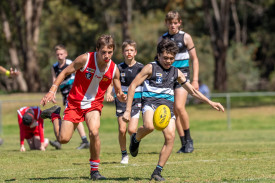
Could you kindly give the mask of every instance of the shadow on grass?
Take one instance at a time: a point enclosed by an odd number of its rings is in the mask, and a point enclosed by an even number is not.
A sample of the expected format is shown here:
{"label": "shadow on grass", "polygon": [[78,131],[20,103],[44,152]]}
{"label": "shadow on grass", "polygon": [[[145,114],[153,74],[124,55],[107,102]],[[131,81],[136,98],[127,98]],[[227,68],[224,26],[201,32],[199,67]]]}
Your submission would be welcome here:
{"label": "shadow on grass", "polygon": [[9,180],[5,180],[5,182],[9,182],[18,181],[15,179],[7,179]]}
{"label": "shadow on grass", "polygon": [[138,181],[146,180],[150,181],[150,179],[146,178],[132,177],[127,177],[113,178],[109,178],[111,177],[107,178],[106,180],[115,181],[127,181],[131,180]]}
{"label": "shadow on grass", "polygon": [[[153,152],[139,152],[138,155],[143,154],[159,154],[159,152],[155,151]],[[120,152],[116,153],[111,152],[113,153],[104,152],[105,155],[111,155],[118,154],[122,154]],[[129,151],[128,154],[130,156],[131,156]]]}
{"label": "shadow on grass", "polygon": [[[29,178],[29,180],[34,181],[38,181],[55,180],[78,180],[82,179],[87,180],[91,179],[88,177],[48,177],[46,178]],[[107,177],[106,181],[127,181],[131,180],[138,181],[147,180],[151,180],[146,178],[132,177],[127,177],[113,178],[109,177],[109,178]],[[4,180],[7,181],[16,181],[16,179],[11,179],[9,180]]]}
{"label": "shadow on grass", "polygon": [[37,181],[42,180],[67,180],[65,179],[70,180],[76,180],[83,179],[87,180],[90,178],[88,177],[49,177],[45,178],[29,178],[29,180],[33,180]]}
{"label": "shadow on grass", "polygon": [[[118,162],[102,162],[99,164],[118,164]],[[84,165],[89,164],[91,163],[71,163],[74,165],[83,165],[86,164]]]}

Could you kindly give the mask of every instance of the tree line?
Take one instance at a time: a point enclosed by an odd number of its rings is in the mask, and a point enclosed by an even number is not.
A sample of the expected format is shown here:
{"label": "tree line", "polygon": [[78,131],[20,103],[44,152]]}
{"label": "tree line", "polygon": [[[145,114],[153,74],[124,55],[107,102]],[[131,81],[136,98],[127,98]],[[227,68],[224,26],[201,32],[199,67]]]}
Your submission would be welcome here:
{"label": "tree line", "polygon": [[95,51],[95,43],[100,34],[112,34],[116,41],[116,48],[113,60],[117,63],[123,61],[120,47],[124,39],[132,39],[137,42],[138,50],[137,60],[145,64],[152,62],[156,54],[157,38],[167,31],[164,23],[165,15],[169,10],[178,10],[183,18],[183,30],[192,35],[200,63],[200,79],[214,91],[218,92],[243,91],[270,91],[275,89],[275,52],[272,48],[275,43],[271,41],[275,38],[274,31],[275,18],[274,13],[275,1],[245,0],[240,1],[232,0],[199,0],[195,1],[173,0],[161,0],[157,1],[141,0],[58,0],[24,0],[20,1],[14,0],[8,1],[0,1],[0,17],[1,21],[0,28],[0,64],[6,68],[14,67],[20,70],[21,74],[18,78],[8,79],[3,76],[0,79],[0,90],[6,92],[44,92],[52,85],[50,69],[55,60],[53,47],[57,44],[63,44],[67,47],[70,59],[74,60],[77,56],[88,51]]}

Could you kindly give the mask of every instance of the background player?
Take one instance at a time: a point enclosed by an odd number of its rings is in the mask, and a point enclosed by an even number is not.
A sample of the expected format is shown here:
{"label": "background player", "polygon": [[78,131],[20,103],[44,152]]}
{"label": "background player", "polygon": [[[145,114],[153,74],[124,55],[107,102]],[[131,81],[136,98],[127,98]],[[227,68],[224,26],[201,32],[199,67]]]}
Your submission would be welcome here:
{"label": "background player", "polygon": [[48,139],[44,137],[44,129],[43,124],[44,124],[43,120],[40,115],[41,115],[41,111],[39,107],[22,107],[17,111],[18,115],[18,121],[20,132],[20,151],[22,152],[26,151],[24,144],[24,139],[26,139],[30,148],[30,150],[38,150],[45,151],[45,150],[48,145]]}
{"label": "background player", "polygon": [[[196,52],[194,44],[191,36],[187,33],[179,29],[182,23],[182,21],[179,13],[175,11],[171,11],[166,14],[165,23],[168,29],[168,31],[159,38],[159,43],[163,39],[167,38],[173,41],[178,45],[179,51],[175,57],[175,61],[173,64],[173,66],[181,70],[181,71],[185,76],[190,83],[189,60],[192,60],[193,72],[192,83],[193,87],[197,90],[199,89],[198,81],[199,75],[199,63]],[[185,107],[188,93],[185,89],[181,87],[179,83],[175,83],[175,101],[174,106],[175,104],[176,125],[178,133],[179,134],[182,146],[177,153],[191,153],[194,149],[193,145],[193,141],[191,137],[190,130],[189,117]]]}
{"label": "background player", "polygon": [[[55,53],[58,60],[53,66],[51,70],[52,74],[52,83],[53,81],[53,84],[57,77],[66,67],[72,63],[72,61],[68,59],[67,58],[68,54],[66,49],[64,45],[59,44],[55,46]],[[63,105],[65,106],[67,102],[67,98],[72,87],[73,82],[74,82],[75,75],[73,72],[72,74],[68,75],[60,85],[59,87],[63,98]],[[79,123],[78,127],[77,125],[77,130],[82,140],[80,146],[76,148],[79,149],[89,148],[89,143],[87,139],[83,123]],[[61,148],[61,144],[56,140],[57,141],[50,141],[50,144],[56,148],[56,149],[60,149]]]}
{"label": "background player", "polygon": [[[136,61],[135,57],[137,53],[136,42],[129,40],[122,43],[122,50],[124,61],[117,66],[120,72],[120,80],[123,93],[127,94],[129,86],[137,74],[140,72],[144,65]],[[127,153],[126,144],[126,140],[127,124],[122,118],[123,113],[124,113],[126,108],[126,104],[121,102],[115,97],[116,112],[119,128],[119,142],[121,150],[122,156],[121,164],[128,164],[129,157]],[[141,108],[141,102],[142,86],[138,86],[135,91],[131,114],[131,119],[128,124],[128,130],[129,136],[136,132]],[[110,94],[111,89],[108,89],[107,93],[108,99]]]}

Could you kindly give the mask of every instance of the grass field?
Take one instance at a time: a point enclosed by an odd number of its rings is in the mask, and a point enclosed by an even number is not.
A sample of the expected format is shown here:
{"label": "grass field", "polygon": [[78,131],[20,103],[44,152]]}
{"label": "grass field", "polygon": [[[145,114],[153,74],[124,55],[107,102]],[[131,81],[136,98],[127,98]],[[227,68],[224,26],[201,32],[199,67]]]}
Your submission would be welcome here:
{"label": "grass field", "polygon": [[[180,146],[180,142],[178,136],[176,136],[175,145],[172,153],[162,173],[167,182],[194,182],[198,183],[205,182],[275,182],[275,109],[275,105],[267,105],[232,108],[231,113],[232,130],[227,129],[226,113],[220,113],[215,111],[204,105],[188,106],[191,124],[191,132],[194,142],[195,151],[190,154],[178,154],[176,153]],[[21,107],[28,105],[39,105],[42,94],[14,94],[10,95],[0,95],[2,111],[2,136],[4,143],[0,148],[0,182],[74,182],[90,182],[89,177],[89,150],[75,150],[81,141],[77,132],[76,132],[70,142],[62,147],[62,150],[57,150],[49,146],[45,152],[35,151],[30,151],[26,143],[27,151],[23,153],[19,151],[19,127],[18,129],[16,110]],[[103,110],[100,130],[101,146],[101,157],[100,172],[109,179],[101,182],[149,182],[151,174],[157,164],[159,153],[164,141],[161,132],[155,131],[143,139],[140,146],[139,155],[134,158],[130,157],[129,164],[124,166],[120,164],[121,157],[119,145],[117,138],[118,134],[114,106],[110,104],[106,104]],[[54,136],[51,124],[49,120],[45,120],[45,137],[53,140]],[[127,147],[129,144],[129,137],[127,137]],[[59,104],[62,101],[58,98]]]}

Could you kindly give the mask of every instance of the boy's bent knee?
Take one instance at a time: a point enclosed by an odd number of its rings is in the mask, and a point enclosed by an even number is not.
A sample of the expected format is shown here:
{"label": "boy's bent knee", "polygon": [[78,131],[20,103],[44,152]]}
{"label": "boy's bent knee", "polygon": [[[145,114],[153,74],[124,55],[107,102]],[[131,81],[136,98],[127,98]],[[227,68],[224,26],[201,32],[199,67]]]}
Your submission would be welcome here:
{"label": "boy's bent knee", "polygon": [[128,134],[131,135],[134,133],[136,133],[136,129],[128,129]]}
{"label": "boy's bent knee", "polygon": [[69,142],[70,140],[70,138],[60,136],[58,140],[61,144],[65,144]]}
{"label": "boy's bent knee", "polygon": [[153,132],[155,128],[154,127],[154,126],[149,125],[151,126],[144,126],[144,129],[149,132]]}
{"label": "boy's bent knee", "polygon": [[99,131],[97,130],[98,131],[93,131],[91,132],[90,130],[89,134],[90,138],[98,137],[99,135]]}

